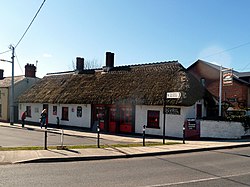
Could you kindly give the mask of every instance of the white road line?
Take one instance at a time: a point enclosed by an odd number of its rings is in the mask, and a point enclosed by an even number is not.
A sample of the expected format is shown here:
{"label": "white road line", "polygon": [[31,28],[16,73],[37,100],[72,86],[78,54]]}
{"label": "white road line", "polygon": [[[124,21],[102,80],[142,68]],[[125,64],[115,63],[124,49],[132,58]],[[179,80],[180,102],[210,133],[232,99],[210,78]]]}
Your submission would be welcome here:
{"label": "white road line", "polygon": [[248,173],[243,173],[231,175],[222,176],[207,178],[193,180],[180,182],[172,183],[159,184],[153,185],[143,186],[146,187],[156,187],[169,186],[176,185],[185,184],[194,183],[206,181],[221,179],[235,177],[239,176],[248,175],[250,174],[250,172],[246,172]]}

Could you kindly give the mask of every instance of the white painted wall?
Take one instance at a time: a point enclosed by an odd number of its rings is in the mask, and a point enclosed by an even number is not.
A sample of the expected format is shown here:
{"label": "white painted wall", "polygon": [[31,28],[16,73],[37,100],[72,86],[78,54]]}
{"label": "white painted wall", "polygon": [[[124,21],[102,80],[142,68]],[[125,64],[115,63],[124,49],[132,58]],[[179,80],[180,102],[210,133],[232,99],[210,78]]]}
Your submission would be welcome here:
{"label": "white painted wall", "polygon": [[200,134],[201,138],[215,138],[234,139],[239,139],[244,135],[250,135],[250,133],[249,131],[245,133],[244,129],[241,123],[239,122],[232,122],[218,121],[202,120],[200,124]]}
{"label": "white painted wall", "polygon": [[[177,108],[181,108],[181,115],[174,115],[166,114],[165,134],[166,136],[177,137],[181,138],[182,137],[184,121],[188,118],[194,118],[195,116],[195,104],[194,106],[188,107],[182,107],[172,106],[173,107]],[[159,129],[151,128],[146,128],[146,134],[157,135],[163,136],[163,117],[164,119],[163,112],[163,106],[158,106],[142,105],[138,105],[136,106],[135,117],[135,133],[142,133],[143,125],[147,125],[147,111],[149,110],[153,110],[160,111],[160,120],[159,124],[160,128]],[[172,107],[171,106],[167,106],[170,107]]]}
{"label": "white painted wall", "polygon": [[[49,104],[48,115],[48,123],[52,124],[56,124],[56,117],[58,116],[60,120],[60,124],[63,125],[71,126],[80,127],[90,128],[91,122],[91,105],[86,105],[68,104],[70,105],[64,104]],[[41,112],[43,109],[43,104],[37,103],[22,103],[20,104],[19,105],[19,120],[21,120],[20,117],[22,112],[26,110],[26,106],[31,106],[31,117],[27,117],[26,120],[27,121],[40,123],[39,122]],[[61,120],[62,114],[62,107],[68,107],[69,111],[69,121]],[[77,117],[77,106],[81,106],[82,108],[82,117]],[[53,106],[57,106],[57,115],[53,115]]]}

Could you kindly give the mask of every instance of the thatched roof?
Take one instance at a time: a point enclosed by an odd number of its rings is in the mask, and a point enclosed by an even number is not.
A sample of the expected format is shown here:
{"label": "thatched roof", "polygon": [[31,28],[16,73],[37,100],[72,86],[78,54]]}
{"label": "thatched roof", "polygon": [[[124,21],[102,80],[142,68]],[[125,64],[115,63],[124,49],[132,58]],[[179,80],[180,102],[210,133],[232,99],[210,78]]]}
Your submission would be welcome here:
{"label": "thatched roof", "polygon": [[81,104],[103,104],[128,103],[150,105],[163,105],[164,92],[181,92],[182,96],[180,99],[168,99],[167,104],[172,105],[179,105],[190,106],[203,97],[203,89],[198,81],[190,74],[186,70],[180,63],[174,61],[172,62],[167,62],[139,65],[115,67],[108,72],[98,71],[87,71],[80,74],[71,73],[63,74],[63,73],[46,76],[19,98],[19,102],[24,103],[48,103]]}

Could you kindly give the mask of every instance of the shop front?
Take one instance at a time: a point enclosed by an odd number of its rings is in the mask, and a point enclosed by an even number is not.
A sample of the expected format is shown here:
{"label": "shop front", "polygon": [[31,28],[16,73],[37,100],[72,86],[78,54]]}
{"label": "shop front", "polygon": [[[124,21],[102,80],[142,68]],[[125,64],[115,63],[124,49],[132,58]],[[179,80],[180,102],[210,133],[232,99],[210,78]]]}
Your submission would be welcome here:
{"label": "shop front", "polygon": [[92,110],[92,124],[93,124],[98,121],[101,130],[106,132],[113,133],[130,133],[134,132],[135,127],[135,116],[134,107],[131,105],[124,105],[120,106],[114,105],[93,105]]}

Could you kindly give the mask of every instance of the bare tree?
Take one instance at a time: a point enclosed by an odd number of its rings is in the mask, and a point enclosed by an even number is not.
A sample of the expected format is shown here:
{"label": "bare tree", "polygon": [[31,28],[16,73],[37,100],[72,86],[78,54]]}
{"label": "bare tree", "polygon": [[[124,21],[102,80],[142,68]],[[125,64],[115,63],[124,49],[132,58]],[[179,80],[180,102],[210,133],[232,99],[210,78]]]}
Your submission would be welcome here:
{"label": "bare tree", "polygon": [[[91,60],[85,60],[84,63],[84,68],[85,70],[92,69],[101,68],[101,64],[100,61],[99,63],[97,59],[93,59]],[[73,68],[69,68],[75,70],[76,68],[76,63],[73,59],[72,61],[72,65],[71,67]]]}
{"label": "bare tree", "polygon": [[92,59],[94,60],[86,60],[84,63],[84,69],[94,69],[102,67],[101,66],[101,65],[98,61],[97,59]]}

